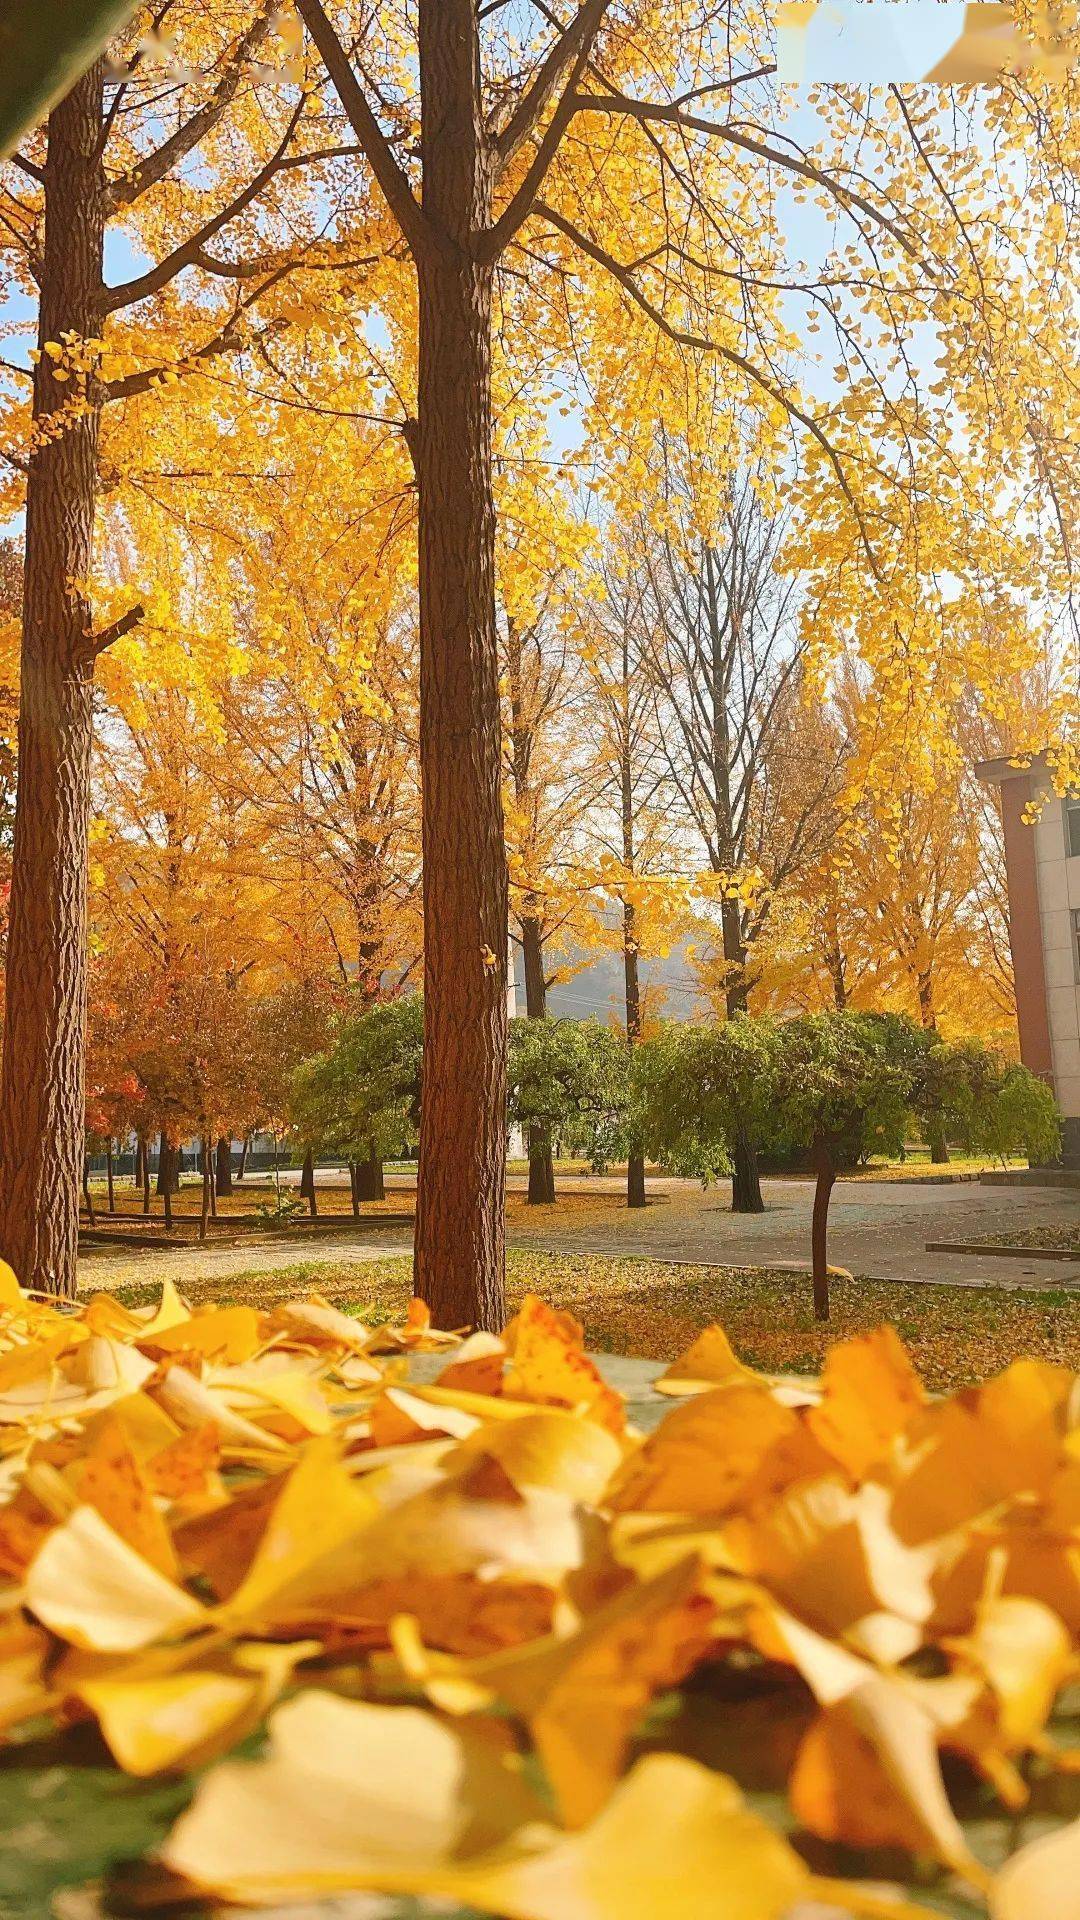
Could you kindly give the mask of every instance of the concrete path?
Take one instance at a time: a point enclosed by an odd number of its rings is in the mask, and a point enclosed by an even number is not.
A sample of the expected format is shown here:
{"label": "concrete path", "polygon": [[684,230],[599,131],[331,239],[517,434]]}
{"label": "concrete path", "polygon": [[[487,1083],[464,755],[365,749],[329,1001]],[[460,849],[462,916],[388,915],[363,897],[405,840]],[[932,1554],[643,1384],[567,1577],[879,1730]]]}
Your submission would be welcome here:
{"label": "concrete path", "polygon": [[359,1240],[351,1233],[320,1235],[319,1239],[301,1242],[268,1236],[257,1244],[237,1247],[199,1246],[198,1242],[168,1250],[107,1248],[79,1254],[79,1285],[82,1290],[109,1289],[122,1285],[171,1279],[180,1287],[192,1276],[225,1278],[325,1264],[363,1266],[393,1253],[406,1254],[412,1249],[410,1228],[383,1229],[369,1240]]}
{"label": "concrete path", "polygon": [[[994,1233],[1080,1222],[1080,1196],[1058,1189],[990,1187],[971,1181],[945,1185],[851,1179],[836,1182],[830,1210],[830,1260],[863,1277],[909,1281],[1054,1287],[1080,1285],[1080,1259],[1050,1261],[926,1252],[927,1241],[970,1241]],[[647,1254],[654,1258],[735,1265],[807,1266],[813,1186],[801,1178],[767,1178],[762,1182],[767,1211],[757,1217],[730,1213],[726,1186],[670,1193],[644,1212],[612,1215],[609,1229],[600,1234],[591,1220],[575,1226],[571,1211],[560,1222],[557,1208],[542,1225],[521,1224],[514,1235],[516,1244],[568,1251]]]}
{"label": "concrete path", "polygon": [[[1058,1189],[992,1187],[969,1181],[946,1185],[852,1179],[837,1181],[831,1208],[830,1257],[859,1276],[892,1280],[1057,1289],[1080,1286],[1080,1261],[927,1253],[926,1241],[969,1241],[993,1233],[1080,1222],[1080,1194]],[[806,1268],[813,1187],[805,1178],[767,1178],[763,1183],[767,1211],[759,1216],[731,1215],[726,1182],[703,1192],[695,1183],[670,1179],[648,1183],[653,1203],[641,1212],[625,1209],[618,1179],[568,1176],[563,1183],[564,1199],[552,1209],[512,1208],[510,1244],[540,1251],[648,1257],[679,1262]],[[81,1284],[91,1287],[170,1277],[180,1283],[194,1271],[223,1277],[325,1263],[361,1265],[410,1248],[409,1228],[382,1228],[358,1239],[352,1229],[307,1241],[272,1239],[256,1246],[133,1252],[101,1250],[81,1261]],[[395,1178],[392,1185],[407,1190],[409,1180]]]}

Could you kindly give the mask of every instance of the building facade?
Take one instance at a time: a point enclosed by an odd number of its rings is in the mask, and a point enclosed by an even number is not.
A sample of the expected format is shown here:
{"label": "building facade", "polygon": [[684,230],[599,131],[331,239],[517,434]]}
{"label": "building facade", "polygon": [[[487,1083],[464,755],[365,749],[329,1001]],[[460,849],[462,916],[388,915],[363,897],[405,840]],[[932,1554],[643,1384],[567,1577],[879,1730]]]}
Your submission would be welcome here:
{"label": "building facade", "polygon": [[998,788],[1004,833],[1009,903],[1009,930],[1014,969],[1021,1058],[1028,1068],[1051,1082],[1064,1118],[1064,1164],[1080,1167],[1080,793],[1063,799],[1056,793],[1044,762],[1037,758],[1029,766],[1018,767],[1003,759],[981,763],[978,775]]}

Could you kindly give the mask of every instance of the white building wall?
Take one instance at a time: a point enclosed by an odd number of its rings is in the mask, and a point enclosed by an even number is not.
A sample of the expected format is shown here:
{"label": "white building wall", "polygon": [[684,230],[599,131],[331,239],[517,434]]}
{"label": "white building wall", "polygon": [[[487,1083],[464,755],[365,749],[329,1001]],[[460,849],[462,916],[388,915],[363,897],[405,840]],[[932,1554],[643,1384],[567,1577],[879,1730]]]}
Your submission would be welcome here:
{"label": "white building wall", "polygon": [[1063,1114],[1070,1119],[1080,1116],[1080,967],[1074,913],[1080,910],[1080,856],[1069,856],[1066,839],[1064,804],[1047,781],[1043,787],[1044,805],[1034,830],[1047,997],[1047,1006],[1056,1095]]}

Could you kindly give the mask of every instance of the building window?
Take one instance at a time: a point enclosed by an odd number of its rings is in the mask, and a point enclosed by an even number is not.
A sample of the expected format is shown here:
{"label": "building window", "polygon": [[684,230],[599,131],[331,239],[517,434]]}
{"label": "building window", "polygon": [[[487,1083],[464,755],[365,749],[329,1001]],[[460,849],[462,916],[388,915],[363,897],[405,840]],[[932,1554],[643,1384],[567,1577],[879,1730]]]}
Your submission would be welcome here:
{"label": "building window", "polygon": [[1070,795],[1064,800],[1066,851],[1068,857],[1080,857],[1080,793]]}

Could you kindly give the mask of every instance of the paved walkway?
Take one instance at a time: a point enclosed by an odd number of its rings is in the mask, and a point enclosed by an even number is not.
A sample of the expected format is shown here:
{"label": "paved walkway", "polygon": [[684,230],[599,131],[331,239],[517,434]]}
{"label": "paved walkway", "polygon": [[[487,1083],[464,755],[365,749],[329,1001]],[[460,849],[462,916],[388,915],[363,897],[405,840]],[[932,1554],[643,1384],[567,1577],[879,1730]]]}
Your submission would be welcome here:
{"label": "paved walkway", "polygon": [[[1080,1258],[1063,1260],[927,1253],[926,1241],[969,1241],[993,1233],[1080,1222],[1080,1193],[1060,1189],[992,1187],[968,1181],[945,1185],[851,1179],[836,1182],[831,1209],[830,1257],[859,1276],[892,1280],[1051,1288],[1080,1287]],[[649,1181],[653,1203],[642,1212],[625,1209],[618,1179],[567,1176],[562,1198],[553,1209],[512,1209],[510,1244],[542,1251],[632,1255],[682,1262],[806,1268],[813,1184],[801,1178],[767,1178],[763,1183],[767,1211],[758,1217],[730,1214],[726,1182],[703,1192],[695,1183],[675,1180]],[[409,1228],[380,1228],[358,1238],[352,1228],[311,1241],[272,1239],[259,1246],[94,1252],[81,1260],[81,1284],[91,1287],[171,1277],[179,1283],[194,1271],[226,1277],[324,1263],[361,1265],[410,1248]],[[409,1180],[394,1178],[390,1186],[405,1190]]]}
{"label": "paved walkway", "polygon": [[[1049,1260],[926,1252],[927,1241],[967,1242],[995,1233],[1080,1222],[1080,1195],[1067,1189],[985,1187],[974,1181],[941,1185],[903,1180],[894,1181],[838,1180],[830,1208],[830,1261],[864,1277],[907,1281],[1059,1287],[1080,1284],[1080,1260]],[[769,1177],[762,1182],[767,1211],[760,1215],[732,1215],[726,1187],[670,1191],[643,1213],[613,1213],[602,1232],[593,1219],[576,1224],[570,1208],[561,1220],[557,1210],[534,1228],[527,1220],[514,1231],[515,1244],[570,1251],[647,1254],[654,1258],[738,1265],[807,1265],[813,1186],[808,1180]]]}

